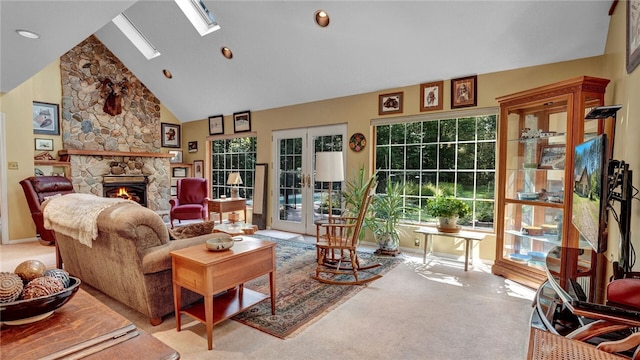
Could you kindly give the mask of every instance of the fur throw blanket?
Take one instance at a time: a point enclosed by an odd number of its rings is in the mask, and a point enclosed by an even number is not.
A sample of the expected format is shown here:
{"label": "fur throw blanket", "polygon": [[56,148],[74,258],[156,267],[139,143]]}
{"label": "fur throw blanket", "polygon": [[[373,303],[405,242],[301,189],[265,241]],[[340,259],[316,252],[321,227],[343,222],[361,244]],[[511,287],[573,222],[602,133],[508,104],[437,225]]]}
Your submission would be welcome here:
{"label": "fur throw blanket", "polygon": [[105,198],[90,194],[73,193],[45,200],[42,204],[44,221],[44,227],[65,235],[76,239],[81,243],[92,248],[92,241],[96,239],[98,235],[97,220],[98,216],[103,210],[115,205],[125,202],[136,202],[119,198]]}

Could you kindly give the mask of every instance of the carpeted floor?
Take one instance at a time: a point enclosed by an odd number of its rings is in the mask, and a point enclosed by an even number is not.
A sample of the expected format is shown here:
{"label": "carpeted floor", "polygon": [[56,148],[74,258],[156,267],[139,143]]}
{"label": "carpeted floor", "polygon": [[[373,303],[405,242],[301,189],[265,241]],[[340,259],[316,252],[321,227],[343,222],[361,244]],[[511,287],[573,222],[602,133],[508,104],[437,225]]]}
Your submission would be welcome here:
{"label": "carpeted floor", "polygon": [[[337,306],[364,288],[367,285],[343,285],[339,286],[320,283],[310,277],[315,273],[316,263],[316,251],[315,246],[295,241],[279,239],[262,235],[253,236],[276,242],[276,289],[276,315],[272,315],[270,301],[264,301],[237,315],[233,319],[262,331],[280,338],[285,338],[292,335],[297,329],[307,325],[318,317]],[[384,274],[400,263],[399,259],[391,257],[380,257],[370,253],[359,252],[359,257],[362,264],[375,263],[382,263],[382,267],[377,267],[361,274],[362,278],[376,274]],[[269,294],[269,280],[266,275],[245,284],[246,287],[265,294]]]}

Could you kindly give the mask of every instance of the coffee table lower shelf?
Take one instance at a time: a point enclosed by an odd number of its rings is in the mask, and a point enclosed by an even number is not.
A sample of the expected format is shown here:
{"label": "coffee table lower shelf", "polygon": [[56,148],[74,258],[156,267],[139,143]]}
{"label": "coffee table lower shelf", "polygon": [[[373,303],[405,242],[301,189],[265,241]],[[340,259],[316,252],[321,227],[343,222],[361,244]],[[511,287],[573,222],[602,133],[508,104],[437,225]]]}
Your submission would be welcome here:
{"label": "coffee table lower shelf", "polygon": [[[215,296],[213,300],[214,304],[213,309],[213,325],[217,324],[233,316],[258,303],[270,298],[270,296],[248,289],[242,287],[239,289],[234,289],[222,294]],[[191,306],[182,310],[181,313],[188,315],[201,322],[206,324],[205,311],[205,307],[203,302],[199,302]]]}

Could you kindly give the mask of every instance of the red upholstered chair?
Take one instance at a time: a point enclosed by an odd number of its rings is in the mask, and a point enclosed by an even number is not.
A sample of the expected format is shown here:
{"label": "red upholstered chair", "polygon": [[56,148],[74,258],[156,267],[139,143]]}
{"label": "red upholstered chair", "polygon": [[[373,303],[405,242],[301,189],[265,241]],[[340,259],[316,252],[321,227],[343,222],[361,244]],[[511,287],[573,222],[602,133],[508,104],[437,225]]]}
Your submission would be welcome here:
{"label": "red upholstered chair", "polygon": [[[45,245],[50,245],[55,243],[55,233],[51,230],[44,228],[44,223],[41,205],[47,198],[58,195],[62,195],[75,192],[72,183],[68,178],[60,176],[34,176],[22,180],[20,183],[22,187],[41,243]],[[56,250],[56,261],[58,269],[62,267],[62,262],[59,254]]]}
{"label": "red upholstered chair", "polygon": [[640,309],[640,278],[630,278],[622,278],[611,281],[607,286],[607,300],[608,304],[631,308],[634,309]]}
{"label": "red upholstered chair", "polygon": [[208,180],[203,178],[183,178],[177,180],[177,197],[170,200],[171,207],[170,212],[170,219],[172,229],[174,219],[180,221],[181,220],[200,219],[207,220],[209,212],[208,209]]}

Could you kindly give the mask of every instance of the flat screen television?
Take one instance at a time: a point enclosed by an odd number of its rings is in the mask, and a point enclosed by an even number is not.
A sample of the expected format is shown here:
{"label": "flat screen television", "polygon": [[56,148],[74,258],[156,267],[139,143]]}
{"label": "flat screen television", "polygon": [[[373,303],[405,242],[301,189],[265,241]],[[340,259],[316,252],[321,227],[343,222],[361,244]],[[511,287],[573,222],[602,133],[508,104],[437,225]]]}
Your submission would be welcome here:
{"label": "flat screen television", "polygon": [[577,146],[574,150],[574,179],[572,201],[572,222],[579,233],[593,248],[598,254],[606,251],[607,243],[603,236],[606,231],[606,215],[608,190],[607,177],[608,167],[607,140],[605,133],[592,138]]}

